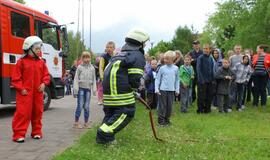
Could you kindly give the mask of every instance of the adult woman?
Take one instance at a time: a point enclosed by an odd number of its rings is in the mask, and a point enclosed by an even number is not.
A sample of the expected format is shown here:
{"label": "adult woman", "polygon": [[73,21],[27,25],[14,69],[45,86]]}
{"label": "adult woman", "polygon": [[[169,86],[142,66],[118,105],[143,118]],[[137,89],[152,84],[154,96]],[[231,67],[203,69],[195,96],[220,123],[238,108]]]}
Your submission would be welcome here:
{"label": "adult woman", "polygon": [[253,78],[254,86],[254,93],[253,106],[257,107],[259,102],[259,96],[261,96],[261,106],[265,107],[266,105],[267,98],[266,93],[266,88],[269,76],[270,76],[270,55],[266,53],[265,53],[268,48],[268,46],[264,45],[261,45],[257,46],[257,54],[253,56],[253,65],[254,71]]}

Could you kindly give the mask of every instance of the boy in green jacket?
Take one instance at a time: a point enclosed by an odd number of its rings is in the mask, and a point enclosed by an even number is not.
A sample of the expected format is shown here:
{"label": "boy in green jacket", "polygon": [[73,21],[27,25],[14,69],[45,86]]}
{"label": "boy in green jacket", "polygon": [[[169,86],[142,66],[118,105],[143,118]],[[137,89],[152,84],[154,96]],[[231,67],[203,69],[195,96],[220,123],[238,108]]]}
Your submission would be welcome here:
{"label": "boy in green jacket", "polygon": [[181,66],[179,70],[180,81],[180,85],[181,105],[181,112],[183,113],[187,113],[187,109],[190,104],[189,103],[189,91],[192,86],[192,81],[194,78],[194,72],[193,67],[189,64],[191,64],[191,56],[187,55],[186,55],[184,59],[184,65]]}

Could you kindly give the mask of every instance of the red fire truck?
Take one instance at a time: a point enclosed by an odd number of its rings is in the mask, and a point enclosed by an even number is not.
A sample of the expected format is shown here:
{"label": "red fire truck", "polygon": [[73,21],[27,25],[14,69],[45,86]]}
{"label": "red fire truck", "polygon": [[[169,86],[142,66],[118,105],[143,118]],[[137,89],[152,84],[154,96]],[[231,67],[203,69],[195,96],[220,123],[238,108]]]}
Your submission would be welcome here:
{"label": "red fire truck", "polygon": [[62,49],[61,35],[64,35],[63,38],[65,41],[65,49],[68,49],[66,26],[64,25],[58,25],[56,20],[47,15],[34,10],[14,1],[10,0],[0,0],[0,98],[1,96],[0,103],[3,104],[9,104],[16,103],[15,98],[16,94],[15,90],[10,83],[12,74],[16,63],[23,53],[22,46],[24,39],[30,35],[34,35],[38,36],[42,39],[44,43],[42,49],[42,58],[46,61],[51,77],[51,82],[50,86],[45,89],[44,96],[44,110],[48,109],[51,99],[56,99],[64,97],[64,84],[62,80],[65,69],[64,66],[64,60],[66,56]]}

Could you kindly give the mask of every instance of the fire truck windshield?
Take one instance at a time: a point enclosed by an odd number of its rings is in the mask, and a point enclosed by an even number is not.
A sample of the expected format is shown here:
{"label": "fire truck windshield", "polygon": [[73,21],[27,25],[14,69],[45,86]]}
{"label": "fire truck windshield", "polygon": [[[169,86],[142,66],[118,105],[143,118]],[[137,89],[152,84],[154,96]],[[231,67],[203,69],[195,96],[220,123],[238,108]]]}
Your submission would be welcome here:
{"label": "fire truck windshield", "polygon": [[50,44],[55,48],[53,49],[58,50],[60,49],[59,36],[57,31],[57,27],[55,25],[51,25],[50,21],[49,23],[47,23],[39,20],[35,20],[35,32],[37,36],[38,36],[42,39],[44,43]]}

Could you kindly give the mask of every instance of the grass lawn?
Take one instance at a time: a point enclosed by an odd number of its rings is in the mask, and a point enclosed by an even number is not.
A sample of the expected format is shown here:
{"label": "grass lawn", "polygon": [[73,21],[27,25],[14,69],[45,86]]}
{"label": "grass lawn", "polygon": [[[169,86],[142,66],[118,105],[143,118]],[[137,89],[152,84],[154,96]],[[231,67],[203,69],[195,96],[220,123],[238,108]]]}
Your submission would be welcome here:
{"label": "grass lawn", "polygon": [[[134,119],[126,128],[116,135],[117,145],[105,146],[95,144],[96,127],[92,129],[80,138],[80,140],[71,147],[60,153],[53,158],[55,160],[95,160],[99,159],[110,160],[122,160],[126,159],[147,160],[161,160],[159,159],[170,160],[174,159],[177,160],[187,159],[194,160],[211,159],[223,160],[227,159],[238,160],[270,160],[270,105],[268,102],[267,109],[249,107],[242,112],[234,112],[226,114],[219,114],[215,109],[211,114],[205,115],[196,115],[194,106],[190,108],[189,113],[185,114],[179,113],[179,103],[175,104],[173,114],[171,118],[172,125],[168,127],[156,127],[159,137],[165,140],[165,143],[161,143],[154,140],[150,126],[148,113],[141,104],[137,104],[137,111]],[[155,112],[155,121],[157,120]]]}

